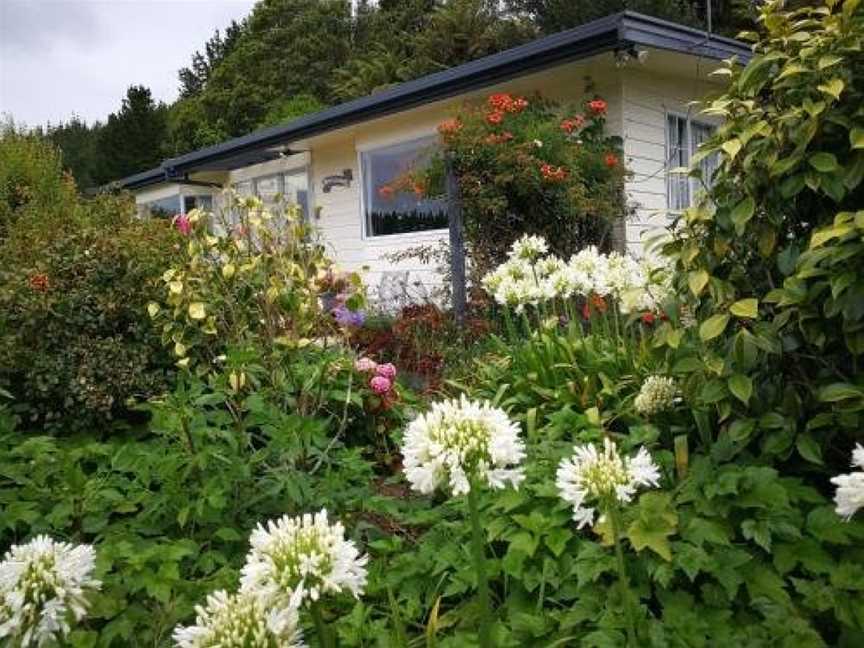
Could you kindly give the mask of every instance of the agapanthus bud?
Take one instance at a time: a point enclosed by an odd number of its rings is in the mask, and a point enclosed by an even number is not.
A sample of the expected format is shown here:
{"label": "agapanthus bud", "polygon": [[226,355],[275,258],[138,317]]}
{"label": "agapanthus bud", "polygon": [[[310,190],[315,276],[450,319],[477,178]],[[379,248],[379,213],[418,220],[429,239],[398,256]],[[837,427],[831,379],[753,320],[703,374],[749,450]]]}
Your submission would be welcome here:
{"label": "agapanthus bud", "polygon": [[678,393],[677,387],[673,378],[655,375],[647,377],[642,385],[639,392],[634,401],[634,406],[639,413],[645,416],[650,416],[672,408]]}

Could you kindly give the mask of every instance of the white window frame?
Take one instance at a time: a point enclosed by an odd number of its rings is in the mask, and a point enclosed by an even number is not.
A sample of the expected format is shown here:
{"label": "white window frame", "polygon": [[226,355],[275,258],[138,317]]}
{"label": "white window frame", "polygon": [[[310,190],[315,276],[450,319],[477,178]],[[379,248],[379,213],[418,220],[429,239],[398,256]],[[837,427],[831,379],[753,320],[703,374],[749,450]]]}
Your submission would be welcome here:
{"label": "white window frame", "polygon": [[404,146],[425,141],[434,141],[436,134],[435,132],[417,134],[404,138],[377,142],[373,144],[356,147],[356,153],[359,182],[359,208],[361,241],[395,241],[413,239],[420,237],[426,237],[435,238],[449,231],[449,227],[410,232],[377,235],[371,234],[368,230],[368,222],[365,203],[366,197],[366,180],[363,162],[363,155],[398,146]]}
{"label": "white window frame", "polygon": [[685,134],[688,153],[688,168],[693,157],[699,148],[693,146],[693,139],[692,126],[695,124],[715,131],[718,125],[709,121],[693,118],[689,113],[667,110],[664,115],[664,148],[667,171],[666,176],[666,199],[668,211],[673,214],[679,214],[688,208],[693,206],[695,197],[704,189],[702,183],[710,183],[711,178],[702,178],[701,183],[699,179],[687,176],[687,204],[680,207],[673,206],[672,195],[672,183],[680,178],[684,174],[670,173],[672,168],[678,168],[679,164],[671,168],[672,156],[672,146],[670,124],[670,118],[681,120],[686,124]]}

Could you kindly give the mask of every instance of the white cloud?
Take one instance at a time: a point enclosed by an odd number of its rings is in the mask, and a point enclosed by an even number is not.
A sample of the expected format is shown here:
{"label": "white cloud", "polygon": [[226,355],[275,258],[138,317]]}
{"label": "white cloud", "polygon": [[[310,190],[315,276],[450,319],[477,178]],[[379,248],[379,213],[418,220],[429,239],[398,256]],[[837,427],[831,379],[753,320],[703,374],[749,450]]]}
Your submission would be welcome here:
{"label": "white cloud", "polygon": [[203,49],[205,42],[218,27],[222,31],[233,19],[240,20],[250,12],[255,0],[0,0],[0,113],[10,113],[17,122],[33,125],[62,121],[74,113],[89,121],[105,119],[110,112],[117,110],[128,86],[138,83],[149,87],[156,98],[168,102],[177,98],[177,70],[190,64],[192,52]]}

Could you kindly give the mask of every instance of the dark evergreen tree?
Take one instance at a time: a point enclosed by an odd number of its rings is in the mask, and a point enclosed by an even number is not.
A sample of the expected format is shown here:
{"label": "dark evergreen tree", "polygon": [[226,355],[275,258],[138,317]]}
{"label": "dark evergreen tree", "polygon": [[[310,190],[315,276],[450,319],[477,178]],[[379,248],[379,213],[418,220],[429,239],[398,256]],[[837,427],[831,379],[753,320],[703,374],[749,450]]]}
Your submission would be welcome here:
{"label": "dark evergreen tree", "polygon": [[154,101],[150,90],[143,86],[130,86],[119,110],[109,116],[98,137],[99,165],[95,180],[100,184],[126,176],[158,165],[162,158],[162,145],[167,133],[166,126],[167,109],[165,105]]}

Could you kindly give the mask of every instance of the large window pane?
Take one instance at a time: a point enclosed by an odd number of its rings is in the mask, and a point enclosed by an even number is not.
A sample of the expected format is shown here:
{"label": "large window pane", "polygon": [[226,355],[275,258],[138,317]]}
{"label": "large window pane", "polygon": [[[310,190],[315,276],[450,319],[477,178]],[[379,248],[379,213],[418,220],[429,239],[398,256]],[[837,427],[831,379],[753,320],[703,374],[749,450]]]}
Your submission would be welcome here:
{"label": "large window pane", "polygon": [[428,164],[435,151],[435,137],[414,141],[362,153],[361,158],[362,165],[364,214],[367,236],[377,236],[442,229],[449,224],[444,197],[429,197],[410,183],[410,174]]}
{"label": "large window pane", "polygon": [[300,206],[304,218],[309,218],[308,180],[306,171],[288,173],[283,176],[283,183],[284,199],[287,204],[295,204]]}
{"label": "large window pane", "polygon": [[197,195],[193,196],[184,196],[183,200],[184,206],[184,213],[188,213],[194,209],[200,209],[206,211],[212,211],[212,197],[209,195]]}
{"label": "large window pane", "polygon": [[180,197],[178,195],[168,197],[144,203],[141,210],[142,215],[157,218],[172,218],[181,212]]}

